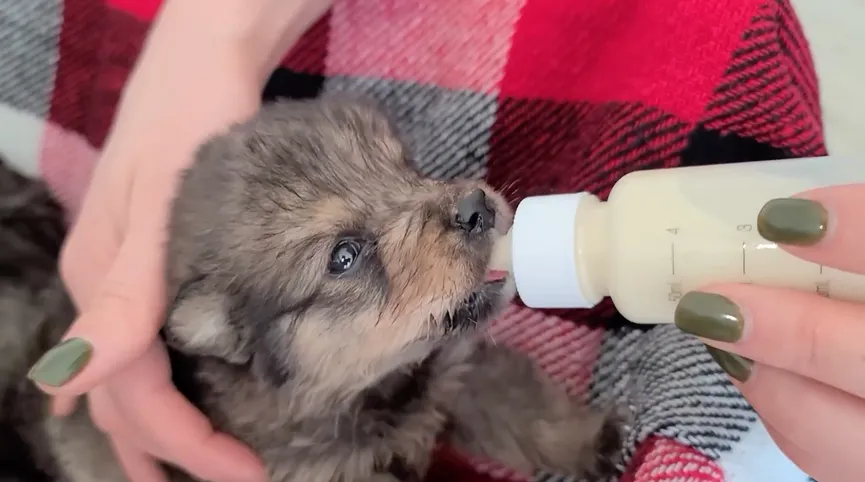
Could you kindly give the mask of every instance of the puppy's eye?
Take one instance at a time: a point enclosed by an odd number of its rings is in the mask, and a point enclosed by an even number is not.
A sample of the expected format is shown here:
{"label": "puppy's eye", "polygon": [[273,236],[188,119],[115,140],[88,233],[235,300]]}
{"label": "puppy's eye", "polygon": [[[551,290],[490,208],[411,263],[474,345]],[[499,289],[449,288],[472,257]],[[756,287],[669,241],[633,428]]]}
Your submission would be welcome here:
{"label": "puppy's eye", "polygon": [[350,239],[345,239],[338,242],[332,251],[328,269],[331,274],[339,274],[344,273],[350,269],[357,263],[363,246],[358,240]]}

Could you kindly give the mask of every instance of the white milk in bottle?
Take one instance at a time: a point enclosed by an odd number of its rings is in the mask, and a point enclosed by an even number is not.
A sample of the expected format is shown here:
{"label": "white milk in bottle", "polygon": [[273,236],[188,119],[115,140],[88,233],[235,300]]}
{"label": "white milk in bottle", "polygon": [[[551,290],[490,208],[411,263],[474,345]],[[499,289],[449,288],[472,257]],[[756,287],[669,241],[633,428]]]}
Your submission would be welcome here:
{"label": "white milk in bottle", "polygon": [[865,182],[865,162],[828,157],[811,158],[639,171],[627,174],[617,182],[605,203],[590,193],[581,193],[528,197],[517,206],[512,229],[495,248],[492,268],[512,271],[521,300],[533,308],[590,308],[609,295],[623,317],[637,323],[672,323],[675,306],[684,293],[712,282],[741,282],[811,291],[832,298],[865,302],[865,277],[799,259],[762,237],[757,231],[757,215],[768,200],[790,197],[816,188]]}

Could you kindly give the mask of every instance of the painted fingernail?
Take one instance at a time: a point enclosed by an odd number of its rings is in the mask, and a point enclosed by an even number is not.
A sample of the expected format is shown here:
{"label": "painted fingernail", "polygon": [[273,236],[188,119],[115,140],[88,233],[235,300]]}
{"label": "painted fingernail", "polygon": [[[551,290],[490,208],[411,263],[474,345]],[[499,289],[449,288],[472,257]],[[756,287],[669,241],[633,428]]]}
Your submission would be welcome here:
{"label": "painted fingernail", "polygon": [[60,343],[44,354],[34,365],[28,374],[28,378],[36,382],[53,387],[60,387],[80,372],[88,363],[92,354],[92,344],[80,338],[71,338]]}
{"label": "painted fingernail", "polygon": [[753,361],[749,359],[736,354],[724,351],[711,346],[706,345],[706,349],[710,355],[721,368],[730,376],[739,381],[744,383],[750,378]]}
{"label": "painted fingernail", "polygon": [[782,198],[772,200],[765,204],[758,215],[757,225],[759,234],[764,238],[770,241],[783,244],[807,246],[818,243],[826,233],[828,221],[828,212],[821,204],[811,200],[794,198]]}
{"label": "painted fingernail", "polygon": [[685,294],[680,300],[674,313],[674,320],[677,327],[683,331],[693,335],[718,341],[731,342],[738,341],[741,337],[744,326],[744,318],[738,306],[724,296],[717,294],[693,291]]}

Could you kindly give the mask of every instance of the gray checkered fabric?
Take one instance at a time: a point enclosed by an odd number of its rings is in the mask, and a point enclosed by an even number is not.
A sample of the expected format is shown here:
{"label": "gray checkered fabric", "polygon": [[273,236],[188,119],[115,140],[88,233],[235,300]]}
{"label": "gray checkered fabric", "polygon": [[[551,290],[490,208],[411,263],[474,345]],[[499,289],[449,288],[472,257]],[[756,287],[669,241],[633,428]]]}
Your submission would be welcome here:
{"label": "gray checkered fabric", "polygon": [[327,94],[348,94],[373,100],[378,103],[393,117],[396,127],[404,137],[409,148],[412,160],[422,174],[439,179],[466,178],[479,179],[485,176],[490,137],[497,106],[495,97],[471,91],[458,91],[413,83],[374,78],[364,78],[337,76],[326,79],[324,87]]}
{"label": "gray checkered fabric", "polygon": [[57,50],[62,19],[62,0],[0,0],[0,102],[41,117],[45,116],[49,108],[58,54]]}
{"label": "gray checkered fabric", "polygon": [[605,403],[612,396],[625,403],[633,411],[636,424],[630,429],[631,446],[653,434],[664,435],[697,449],[712,458],[720,457],[751,428],[758,418],[753,410],[710,356],[701,342],[670,325],[662,325],[645,332],[631,327],[607,331],[594,375],[591,394],[594,403]]}

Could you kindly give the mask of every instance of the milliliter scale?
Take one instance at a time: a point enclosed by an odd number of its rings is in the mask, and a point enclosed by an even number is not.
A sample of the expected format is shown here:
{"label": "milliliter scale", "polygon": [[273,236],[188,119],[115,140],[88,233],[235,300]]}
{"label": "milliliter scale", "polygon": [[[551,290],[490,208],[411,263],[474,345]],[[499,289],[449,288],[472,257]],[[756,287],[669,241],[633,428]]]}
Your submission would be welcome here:
{"label": "milliliter scale", "polygon": [[[865,276],[800,259],[758,234],[758,215],[766,203],[774,199],[820,194],[816,190],[844,184],[865,183],[865,161],[823,157],[638,171],[627,174],[618,181],[604,203],[589,192],[528,197],[517,206],[513,227],[494,256],[493,265],[505,269],[511,266],[518,292],[526,305],[535,308],[589,308],[609,296],[623,317],[637,323],[672,323],[677,303],[685,293],[715,283],[748,283],[800,290],[840,300],[865,301]],[[832,230],[830,213],[828,232]]]}

